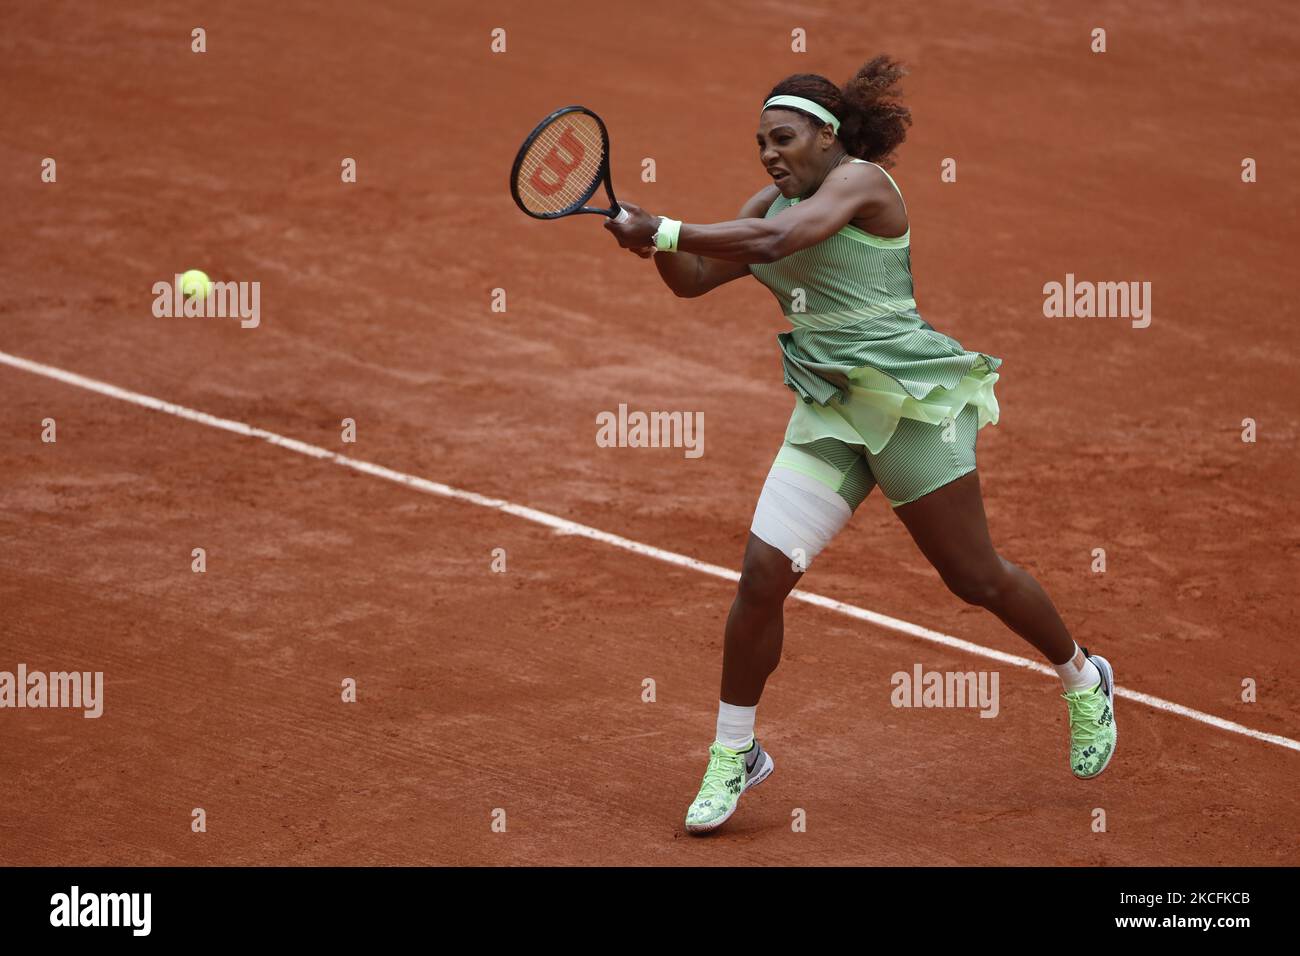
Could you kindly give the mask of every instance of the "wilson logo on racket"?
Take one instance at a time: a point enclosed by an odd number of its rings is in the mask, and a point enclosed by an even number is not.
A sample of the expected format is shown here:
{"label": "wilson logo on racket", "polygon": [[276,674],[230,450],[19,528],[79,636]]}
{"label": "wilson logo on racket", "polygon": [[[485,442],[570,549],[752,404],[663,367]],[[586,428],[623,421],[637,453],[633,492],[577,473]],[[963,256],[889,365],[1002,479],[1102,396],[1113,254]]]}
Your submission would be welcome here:
{"label": "wilson logo on racket", "polygon": [[[536,168],[529,180],[529,185],[540,193],[547,196],[552,195],[564,186],[570,173],[580,168],[586,151],[572,128],[566,128],[564,132],[542,159],[543,164]],[[555,182],[547,182],[544,173],[549,172],[553,175]],[[560,155],[561,148],[572,160],[567,162]]]}
{"label": "wilson logo on racket", "polygon": [[[521,146],[511,170],[511,194],[520,209],[534,218],[553,219],[580,213],[599,214],[622,222],[631,217],[617,203],[613,189],[609,165],[609,137],[603,121],[592,111],[582,106],[569,106],[554,112],[535,127]],[[609,208],[590,207],[586,205],[603,181],[609,200]]]}

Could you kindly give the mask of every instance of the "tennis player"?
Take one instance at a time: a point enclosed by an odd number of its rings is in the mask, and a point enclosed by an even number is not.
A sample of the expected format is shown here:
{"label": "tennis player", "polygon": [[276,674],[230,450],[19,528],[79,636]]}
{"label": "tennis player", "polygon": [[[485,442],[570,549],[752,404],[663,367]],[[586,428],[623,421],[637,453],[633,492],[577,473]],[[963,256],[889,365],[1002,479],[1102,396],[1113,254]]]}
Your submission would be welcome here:
{"label": "tennis player", "polygon": [[1070,724],[1070,768],[1077,778],[1094,778],[1107,767],[1116,746],[1113,669],[1105,659],[1080,649],[1038,581],[994,550],[986,523],[975,456],[977,432],[1000,416],[994,390],[1001,359],[966,349],[922,320],[913,297],[908,213],[898,186],[886,171],[912,120],[897,87],[905,70],[887,55],[866,63],[842,89],[820,75],[794,74],[774,87],[762,105],[757,132],[759,159],[773,181],[747,200],[734,221],[697,225],[650,214],[634,204],[619,201],[632,215],[626,222],[605,221],[622,246],[653,260],[665,284],[679,297],[694,297],[751,274],[774,294],[793,330],[779,334],[786,385],[795,393],[794,411],[755,508],[736,597],[726,622],[719,713],[702,785],[686,816],[686,830],[698,834],[716,829],[734,813],[742,793],[770,776],[774,762],[754,736],[756,709],[766,681],[779,662],[783,639],[783,603],[812,559],[828,545],[873,487],[879,486],[921,551],[957,598],[990,611],[1043,654],[1061,676]]}

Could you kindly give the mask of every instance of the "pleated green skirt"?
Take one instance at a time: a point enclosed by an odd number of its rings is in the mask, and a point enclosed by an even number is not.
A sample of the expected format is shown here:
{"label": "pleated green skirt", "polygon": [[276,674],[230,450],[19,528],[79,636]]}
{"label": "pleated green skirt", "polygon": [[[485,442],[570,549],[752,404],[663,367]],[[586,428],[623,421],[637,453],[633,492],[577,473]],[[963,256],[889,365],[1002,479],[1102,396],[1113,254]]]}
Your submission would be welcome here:
{"label": "pleated green skirt", "polygon": [[994,390],[1001,359],[979,352],[966,351],[957,341],[931,328],[913,307],[870,317],[853,311],[789,317],[798,324],[790,331],[779,334],[786,384],[798,397],[786,431],[786,441],[798,445],[829,437],[879,452],[891,438],[900,419],[906,418],[938,425],[972,405],[978,412],[978,428],[997,423],[1000,413]]}

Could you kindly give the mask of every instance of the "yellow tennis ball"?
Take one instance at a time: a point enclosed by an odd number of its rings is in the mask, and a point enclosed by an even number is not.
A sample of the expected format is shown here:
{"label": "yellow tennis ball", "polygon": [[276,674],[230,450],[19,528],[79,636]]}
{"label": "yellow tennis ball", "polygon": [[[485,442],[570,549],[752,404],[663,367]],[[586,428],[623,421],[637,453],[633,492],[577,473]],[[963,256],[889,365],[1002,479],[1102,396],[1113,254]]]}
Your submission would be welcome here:
{"label": "yellow tennis ball", "polygon": [[192,269],[185,272],[181,277],[181,290],[184,297],[189,298],[196,296],[200,298],[206,298],[211,289],[212,284],[207,275],[201,270]]}

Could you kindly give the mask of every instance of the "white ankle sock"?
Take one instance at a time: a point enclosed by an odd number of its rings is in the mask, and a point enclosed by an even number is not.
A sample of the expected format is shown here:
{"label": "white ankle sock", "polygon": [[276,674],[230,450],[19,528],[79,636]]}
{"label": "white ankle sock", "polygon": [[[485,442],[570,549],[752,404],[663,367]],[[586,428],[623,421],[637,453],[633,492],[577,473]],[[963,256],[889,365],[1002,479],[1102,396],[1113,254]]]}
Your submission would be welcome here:
{"label": "white ankle sock", "polygon": [[1071,659],[1062,665],[1053,665],[1061,679],[1067,692],[1091,689],[1101,682],[1101,676],[1099,670],[1093,662],[1085,656],[1076,643],[1075,652]]}
{"label": "white ankle sock", "polygon": [[743,750],[748,748],[754,737],[756,706],[739,706],[720,701],[716,729],[716,742],[734,750]]}

